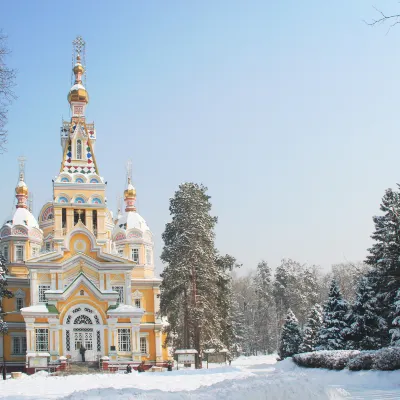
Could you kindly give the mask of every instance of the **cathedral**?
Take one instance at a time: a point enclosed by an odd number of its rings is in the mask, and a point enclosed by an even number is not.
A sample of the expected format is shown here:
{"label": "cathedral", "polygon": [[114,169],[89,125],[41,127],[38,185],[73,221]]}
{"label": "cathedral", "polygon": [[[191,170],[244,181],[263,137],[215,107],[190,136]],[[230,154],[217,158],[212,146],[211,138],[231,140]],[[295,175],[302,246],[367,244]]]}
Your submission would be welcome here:
{"label": "cathedral", "polygon": [[85,361],[95,361],[107,357],[116,362],[162,362],[169,359],[168,351],[164,346],[163,324],[158,316],[161,279],[154,275],[154,245],[152,233],[143,217],[138,213],[135,205],[136,191],[129,176],[123,195],[125,206],[115,217],[107,206],[105,180],[100,174],[95,152],[97,137],[95,125],[86,121],[85,112],[90,97],[84,86],[85,63],[84,56],[85,43],[79,36],[74,42],[73,61],[74,83],[68,93],[71,115],[70,121],[63,121],[60,137],[62,150],[61,166],[53,182],[53,200],[43,205],[37,219],[31,212],[28,201],[29,191],[22,167],[15,190],[16,208],[12,217],[8,218],[0,229],[0,250],[8,264],[8,288],[14,294],[13,298],[3,300],[3,309],[9,331],[0,342],[0,355],[4,357],[8,370],[29,369],[29,357],[47,357],[49,362],[57,362],[60,358],[81,361],[81,348],[85,348]]}

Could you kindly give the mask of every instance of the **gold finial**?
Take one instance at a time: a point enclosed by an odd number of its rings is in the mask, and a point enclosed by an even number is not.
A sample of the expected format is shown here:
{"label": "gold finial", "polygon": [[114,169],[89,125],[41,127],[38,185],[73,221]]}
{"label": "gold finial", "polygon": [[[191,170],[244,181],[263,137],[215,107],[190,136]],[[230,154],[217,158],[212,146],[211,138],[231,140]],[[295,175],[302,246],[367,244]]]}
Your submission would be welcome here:
{"label": "gold finial", "polygon": [[79,263],[79,272],[83,273],[83,268],[84,264],[83,260],[80,260]]}

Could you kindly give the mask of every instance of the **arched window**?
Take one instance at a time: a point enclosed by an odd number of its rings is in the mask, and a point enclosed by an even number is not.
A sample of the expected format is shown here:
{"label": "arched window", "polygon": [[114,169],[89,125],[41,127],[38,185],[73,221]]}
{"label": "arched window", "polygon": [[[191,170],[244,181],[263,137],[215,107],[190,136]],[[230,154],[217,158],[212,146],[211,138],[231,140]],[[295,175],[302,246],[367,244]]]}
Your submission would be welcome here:
{"label": "arched window", "polygon": [[82,178],[78,178],[74,181],[77,183],[84,183],[83,179]]}
{"label": "arched window", "polygon": [[84,315],[80,315],[74,320],[74,324],[93,324],[91,320],[88,316]]}
{"label": "arched window", "polygon": [[76,145],[76,158],[80,160],[82,159],[82,142],[81,140],[77,140]]}

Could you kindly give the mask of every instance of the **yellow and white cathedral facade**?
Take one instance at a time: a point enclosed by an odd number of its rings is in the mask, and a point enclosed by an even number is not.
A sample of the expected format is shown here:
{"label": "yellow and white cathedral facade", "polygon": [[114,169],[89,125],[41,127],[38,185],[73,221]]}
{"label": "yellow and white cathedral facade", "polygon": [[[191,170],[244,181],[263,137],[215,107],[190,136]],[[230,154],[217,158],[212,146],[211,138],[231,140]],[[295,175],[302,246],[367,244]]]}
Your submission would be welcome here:
{"label": "yellow and white cathedral facade", "polygon": [[115,218],[107,206],[105,180],[100,175],[95,155],[96,131],[94,124],[86,121],[85,112],[89,97],[81,79],[85,71],[80,54],[76,52],[74,67],[75,82],[67,95],[72,117],[61,126],[62,161],[59,172],[53,183],[53,201],[45,203],[36,219],[28,207],[28,188],[22,171],[15,191],[17,200],[15,212],[0,228],[0,250],[8,262],[8,285],[15,297],[3,300],[3,309],[7,314],[4,319],[8,324],[9,332],[0,343],[0,355],[5,358],[8,368],[19,369],[26,366],[29,355],[43,355],[54,361],[63,356],[73,360],[81,361],[80,346],[86,347],[86,361],[93,361],[105,356],[118,361],[140,361],[161,362],[168,359],[168,351],[163,345],[162,322],[158,316],[161,279],[154,275],[154,245],[152,232],[135,207],[136,191],[130,180],[124,192],[125,208]]}

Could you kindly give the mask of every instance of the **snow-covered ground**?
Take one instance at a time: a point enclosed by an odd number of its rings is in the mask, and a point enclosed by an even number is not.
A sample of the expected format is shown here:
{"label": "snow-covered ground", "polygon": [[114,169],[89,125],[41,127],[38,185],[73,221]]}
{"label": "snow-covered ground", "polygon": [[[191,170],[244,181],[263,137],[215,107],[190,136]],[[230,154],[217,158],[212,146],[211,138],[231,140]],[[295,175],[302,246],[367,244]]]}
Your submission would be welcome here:
{"label": "snow-covered ground", "polygon": [[297,366],[289,359],[276,364],[274,356],[260,356],[256,357],[242,357],[232,362],[232,366],[213,366],[213,368],[200,370],[182,370],[170,372],[158,373],[107,374],[71,376],[67,377],[50,377],[39,374],[18,380],[0,381],[0,399],[17,400],[23,399],[38,400],[54,399],[73,400],[130,400],[134,399],[191,400],[215,399],[232,400],[259,400],[263,399],[306,400],[312,399],[325,400],[350,399],[377,400],[400,399],[400,371],[389,372],[373,371],[365,371],[359,372],[306,369]]}

